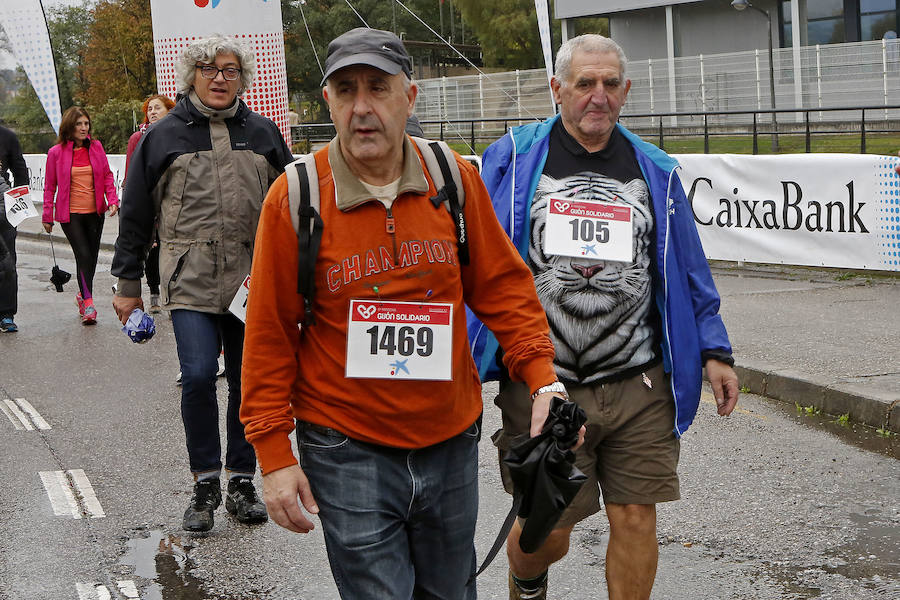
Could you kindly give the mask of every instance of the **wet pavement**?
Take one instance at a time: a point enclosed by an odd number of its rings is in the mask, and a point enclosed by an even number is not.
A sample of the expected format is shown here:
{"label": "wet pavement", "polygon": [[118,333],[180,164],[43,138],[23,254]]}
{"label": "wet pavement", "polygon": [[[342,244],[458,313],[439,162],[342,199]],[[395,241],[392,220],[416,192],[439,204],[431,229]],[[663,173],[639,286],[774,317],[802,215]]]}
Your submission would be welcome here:
{"label": "wet pavement", "polygon": [[[54,428],[48,431],[19,431],[0,416],[0,468],[6,483],[0,487],[0,600],[77,599],[76,584],[102,586],[112,598],[126,598],[130,581],[142,599],[225,600],[337,600],[337,591],[330,577],[320,527],[306,537],[292,534],[270,523],[253,528],[238,524],[219,510],[212,533],[194,536],[180,530],[180,518],[190,496],[178,406],[177,368],[171,324],[165,314],[157,320],[158,336],[147,345],[130,344],[111,317],[109,253],[103,253],[97,281],[100,322],[88,329],[78,323],[71,284],[59,295],[48,285],[49,251],[43,244],[20,238],[20,333],[1,336],[0,402],[27,398]],[[817,411],[803,393],[777,401],[747,393],[731,418],[717,418],[711,397],[705,392],[697,420],[683,440],[680,468],[682,500],[659,506],[660,564],[652,599],[828,599],[841,600],[900,598],[900,469],[896,436],[884,436],[855,419],[842,420]],[[725,317],[740,361],[791,360],[810,380],[821,367],[835,387],[863,374],[890,373],[896,321],[887,317],[897,308],[894,283],[854,285],[819,274],[791,280],[717,271]],[[569,555],[551,571],[551,598],[571,600],[606,599],[603,569],[608,524],[602,512],[577,527]],[[84,468],[106,517],[73,519],[54,515],[37,472]],[[486,434],[481,445],[478,557],[485,554],[511,502],[500,488],[495,453]],[[479,580],[479,598],[506,598],[506,560],[502,553]],[[797,324],[783,338],[768,331],[814,310],[818,320],[803,339]],[[491,401],[496,388],[485,387],[485,433],[498,427],[499,416]],[[866,323],[866,310],[842,315],[847,304],[867,306],[868,314],[882,314],[878,328]],[[840,348],[826,348],[829,330],[841,333]],[[61,265],[71,271],[71,257],[57,247]]]}

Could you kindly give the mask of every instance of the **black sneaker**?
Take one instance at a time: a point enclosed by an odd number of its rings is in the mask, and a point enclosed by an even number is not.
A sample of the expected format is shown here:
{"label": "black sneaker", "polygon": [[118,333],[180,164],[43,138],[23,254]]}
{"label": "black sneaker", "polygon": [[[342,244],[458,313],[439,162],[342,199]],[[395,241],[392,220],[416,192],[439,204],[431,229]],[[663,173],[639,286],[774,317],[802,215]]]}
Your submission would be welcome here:
{"label": "black sneaker", "polygon": [[183,523],[183,530],[203,532],[211,530],[214,523],[213,512],[221,503],[221,490],[219,480],[215,478],[196,482],[190,504],[184,514]]}
{"label": "black sneaker", "polygon": [[258,498],[251,477],[234,477],[228,481],[225,503],[226,510],[236,518],[239,522],[249,524],[262,523],[268,520],[266,505]]}

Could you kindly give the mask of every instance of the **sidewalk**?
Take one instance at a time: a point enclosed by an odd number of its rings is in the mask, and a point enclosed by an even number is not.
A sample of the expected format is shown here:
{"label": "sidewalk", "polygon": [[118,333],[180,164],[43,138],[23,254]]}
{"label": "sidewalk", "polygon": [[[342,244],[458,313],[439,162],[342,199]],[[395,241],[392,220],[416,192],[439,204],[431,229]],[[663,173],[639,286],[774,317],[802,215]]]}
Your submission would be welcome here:
{"label": "sidewalk", "polygon": [[[849,415],[851,421],[900,432],[900,274],[768,265],[743,265],[716,261],[713,265],[713,274],[722,299],[721,313],[729,332],[742,388],[756,394],[802,406],[814,406],[831,415]],[[113,251],[118,229],[118,218],[106,218],[101,244],[101,250]],[[47,239],[39,219],[32,217],[19,226],[19,235],[23,238]],[[67,243],[57,223],[53,229],[54,242]]]}

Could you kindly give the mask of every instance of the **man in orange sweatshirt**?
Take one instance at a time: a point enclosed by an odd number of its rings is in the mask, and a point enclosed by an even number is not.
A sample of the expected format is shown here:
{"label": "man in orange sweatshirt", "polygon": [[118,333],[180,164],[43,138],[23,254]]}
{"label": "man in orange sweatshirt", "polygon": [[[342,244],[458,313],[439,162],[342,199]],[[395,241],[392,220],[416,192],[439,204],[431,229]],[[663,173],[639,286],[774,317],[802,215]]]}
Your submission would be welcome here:
{"label": "man in orange sweatshirt", "polygon": [[[474,598],[474,532],[477,509],[477,450],[482,402],[479,376],[468,347],[465,314],[466,304],[494,331],[505,351],[504,361],[513,379],[524,381],[534,394],[532,435],[541,429],[553,396],[565,394],[554,373],[548,326],[529,272],[498,223],[478,172],[457,154],[456,160],[462,181],[469,261],[460,257],[456,224],[445,206],[430,199],[438,193],[415,143],[403,133],[406,120],[412,113],[418,88],[411,80],[411,61],[401,41],[390,32],[358,28],[337,38],[329,44],[323,93],[338,135],[315,155],[321,215],[324,226],[314,270],[315,295],[310,306],[314,322],[305,318],[304,299],[298,292],[298,241],[290,210],[286,177],[281,175],[271,188],[262,208],[254,255],[245,336],[241,418],[262,467],[266,503],[272,520],[290,530],[305,534],[315,526],[297,502],[322,522],[333,577],[343,598]],[[300,465],[292,451],[289,437],[296,421]]]}

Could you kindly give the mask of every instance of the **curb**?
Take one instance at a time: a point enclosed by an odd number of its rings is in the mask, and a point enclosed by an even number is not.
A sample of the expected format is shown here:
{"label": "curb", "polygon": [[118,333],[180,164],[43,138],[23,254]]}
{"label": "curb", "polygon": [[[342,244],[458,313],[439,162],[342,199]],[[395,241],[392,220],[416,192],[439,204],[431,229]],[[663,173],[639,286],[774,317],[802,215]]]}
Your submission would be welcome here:
{"label": "curb", "polygon": [[[17,238],[24,238],[36,241],[47,240],[47,233],[38,233],[26,231],[17,231]],[[100,241],[100,249],[112,252],[115,248],[114,243]],[[63,243],[68,244],[68,241],[66,237],[51,233],[50,235],[53,239],[54,243]]]}
{"label": "curb", "polygon": [[803,375],[789,370],[768,370],[751,366],[741,366],[736,364],[734,368],[742,387],[749,388],[749,392],[784,402],[797,403],[803,406],[813,406],[830,415],[836,416],[848,414],[851,420],[878,429],[885,429],[895,432],[900,432],[900,398],[878,397],[864,395],[853,389],[852,384],[841,383],[826,385],[805,379]]}

